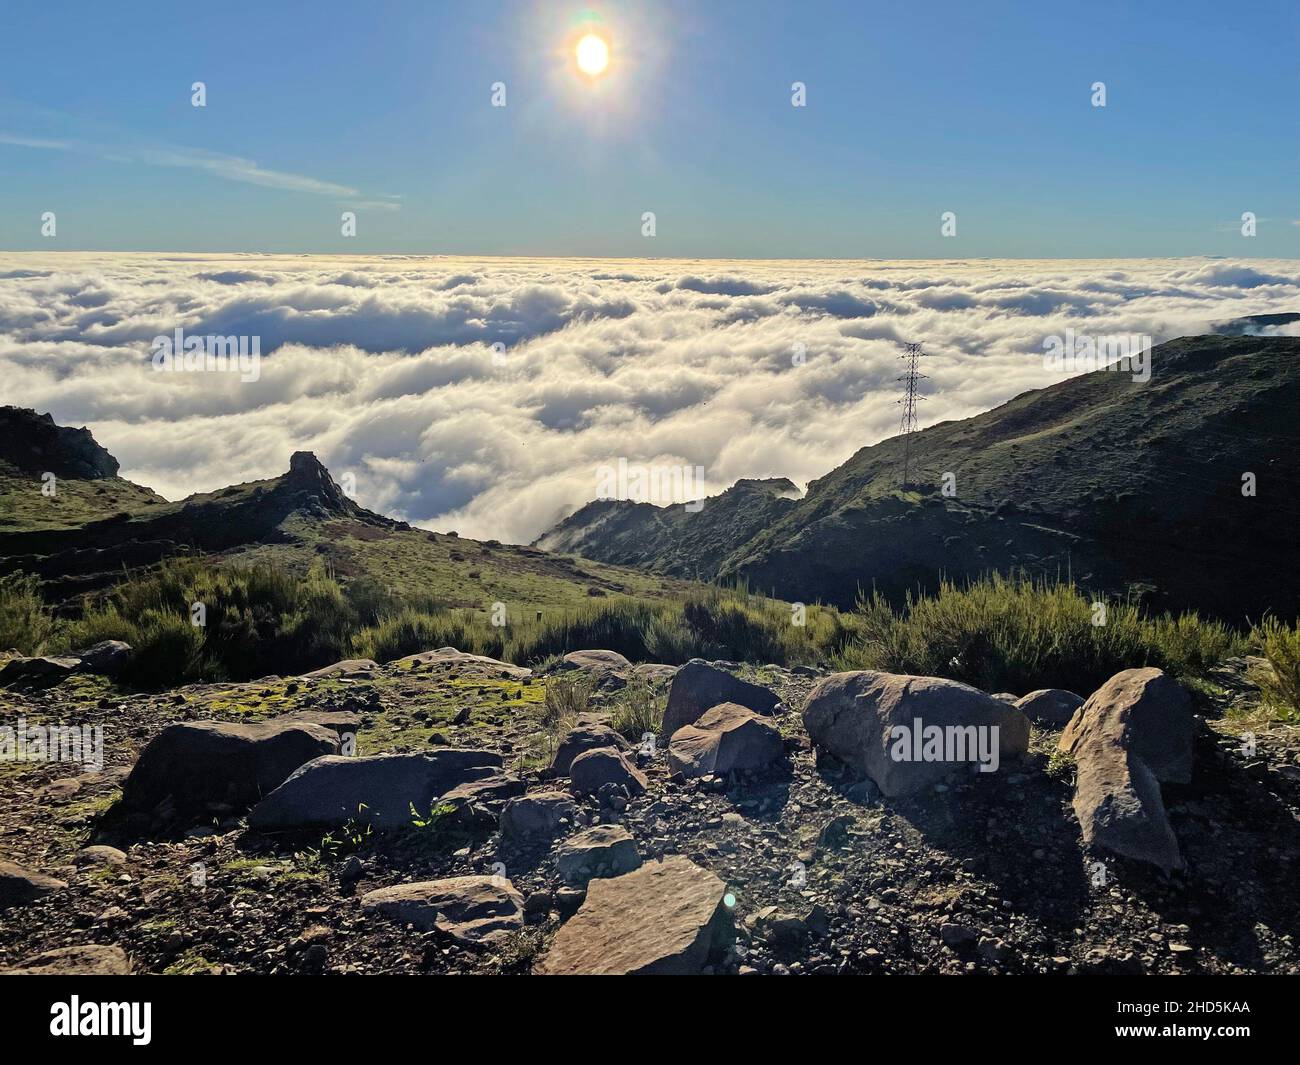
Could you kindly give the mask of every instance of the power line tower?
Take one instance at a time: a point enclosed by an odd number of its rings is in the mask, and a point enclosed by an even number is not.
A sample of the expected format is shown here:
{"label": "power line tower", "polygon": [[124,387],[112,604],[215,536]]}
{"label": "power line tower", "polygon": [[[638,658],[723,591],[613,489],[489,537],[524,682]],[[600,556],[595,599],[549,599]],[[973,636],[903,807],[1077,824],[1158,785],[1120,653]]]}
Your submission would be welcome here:
{"label": "power line tower", "polygon": [[904,354],[898,357],[906,362],[906,372],[897,379],[906,383],[905,397],[897,401],[903,408],[900,426],[900,435],[903,439],[903,457],[901,479],[901,487],[907,489],[910,479],[910,438],[917,428],[916,406],[917,400],[924,401],[925,397],[917,395],[917,381],[928,377],[918,370],[918,358],[926,357],[922,350],[922,343],[904,343]]}

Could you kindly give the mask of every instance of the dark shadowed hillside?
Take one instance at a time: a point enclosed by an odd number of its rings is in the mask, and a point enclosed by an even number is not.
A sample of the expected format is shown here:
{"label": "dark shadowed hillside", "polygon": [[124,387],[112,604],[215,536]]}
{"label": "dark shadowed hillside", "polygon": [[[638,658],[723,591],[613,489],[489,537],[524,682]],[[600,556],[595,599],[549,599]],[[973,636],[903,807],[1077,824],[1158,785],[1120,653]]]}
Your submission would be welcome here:
{"label": "dark shadowed hillside", "polygon": [[[1138,586],[1158,608],[1198,608],[1236,620],[1274,611],[1294,615],[1300,588],[1295,562],[1300,516],[1300,478],[1293,463],[1300,439],[1296,421],[1300,339],[1214,336],[1183,338],[1153,350],[1151,380],[1141,384],[1125,373],[1099,371],[1027,393],[973,419],[935,424],[912,437],[913,473],[910,490],[900,491],[901,437],[863,449],[825,477],[811,483],[804,498],[771,508],[759,533],[710,517],[711,500],[699,514],[677,514],[670,545],[637,561],[654,569],[685,564],[695,521],[703,529],[699,575],[746,579],[753,588],[782,597],[849,605],[863,588],[898,596],[911,587],[935,587],[941,575],[959,579],[994,570],[1069,575],[1093,587],[1121,593]],[[633,527],[662,521],[652,508],[625,509],[609,540],[594,522],[568,548],[606,560],[630,542],[654,544],[656,535]],[[1243,495],[1244,475],[1254,474],[1256,495]],[[952,474],[953,496],[943,495],[944,474]],[[718,541],[731,530],[730,551]],[[540,542],[565,532],[567,522]]]}

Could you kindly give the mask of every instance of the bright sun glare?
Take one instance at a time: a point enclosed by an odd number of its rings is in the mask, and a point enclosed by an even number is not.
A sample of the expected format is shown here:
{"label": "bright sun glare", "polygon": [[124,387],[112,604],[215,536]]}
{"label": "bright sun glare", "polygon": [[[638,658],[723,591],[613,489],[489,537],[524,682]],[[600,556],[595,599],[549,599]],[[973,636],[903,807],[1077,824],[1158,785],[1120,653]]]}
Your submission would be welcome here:
{"label": "bright sun glare", "polygon": [[588,33],[578,41],[576,49],[576,59],[578,67],[584,74],[594,77],[600,75],[606,70],[609,60],[609,53],[608,46],[603,38],[593,33]]}

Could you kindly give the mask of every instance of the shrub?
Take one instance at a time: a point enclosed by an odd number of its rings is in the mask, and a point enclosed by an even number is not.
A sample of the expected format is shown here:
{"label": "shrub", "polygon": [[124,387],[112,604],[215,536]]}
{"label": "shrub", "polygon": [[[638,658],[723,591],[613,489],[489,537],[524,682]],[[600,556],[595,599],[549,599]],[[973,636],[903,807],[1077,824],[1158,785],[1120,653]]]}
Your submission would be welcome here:
{"label": "shrub", "polygon": [[593,683],[590,675],[585,671],[574,671],[569,674],[562,674],[553,678],[548,684],[545,691],[542,718],[543,727],[549,731],[558,731],[578,716],[588,710]]}
{"label": "shrub", "polygon": [[1104,624],[1094,624],[1094,601],[1072,585],[996,575],[961,587],[945,580],[935,596],[909,596],[897,611],[878,593],[861,601],[853,625],[854,635],[832,659],[840,669],[868,669],[949,677],[990,692],[1008,691],[1020,694],[1042,687],[1067,688],[1086,696],[1122,669],[1153,665],[1177,675],[1195,676],[1238,647],[1241,639],[1219,623],[1203,621],[1193,614],[1149,620],[1135,603],[1106,603]]}
{"label": "shrub", "polygon": [[1288,626],[1270,616],[1255,630],[1254,635],[1272,670],[1260,670],[1251,677],[1260,686],[1263,704],[1286,721],[1300,719],[1300,626]]}
{"label": "shrub", "polygon": [[662,723],[664,708],[651,685],[643,680],[637,679],[630,682],[614,696],[610,725],[615,731],[637,742],[647,733],[658,734]]}
{"label": "shrub", "polygon": [[0,650],[15,648],[26,655],[38,655],[45,652],[56,631],[56,625],[52,613],[40,595],[40,582],[35,576],[18,573],[0,577]]}

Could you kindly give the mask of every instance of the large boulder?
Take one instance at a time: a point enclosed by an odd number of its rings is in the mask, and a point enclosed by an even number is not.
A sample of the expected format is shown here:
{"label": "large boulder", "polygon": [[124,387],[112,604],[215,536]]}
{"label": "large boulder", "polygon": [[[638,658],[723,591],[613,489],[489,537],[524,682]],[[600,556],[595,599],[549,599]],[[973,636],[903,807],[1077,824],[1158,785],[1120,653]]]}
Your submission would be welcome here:
{"label": "large boulder", "polygon": [[1083,698],[1072,692],[1061,689],[1042,689],[1031,692],[1015,701],[1015,705],[1033,722],[1049,728],[1060,728],[1067,724],[1073,715],[1084,702]]}
{"label": "large boulder", "polygon": [[0,911],[13,907],[27,904],[42,896],[67,887],[65,882],[19,865],[10,861],[0,860]]}
{"label": "large boulder", "polygon": [[1127,748],[1135,750],[1161,782],[1190,782],[1193,756],[1193,719],[1190,695],[1180,684],[1157,668],[1123,670],[1111,678],[1087,700],[1071,719],[1059,741],[1060,749],[1075,754],[1086,732],[1100,720],[1113,720],[1123,731]]}
{"label": "large boulder", "polygon": [[131,965],[125,952],[119,946],[83,945],[55,949],[24,959],[11,968],[0,968],[0,975],[102,976],[122,976],[131,974]]}
{"label": "large boulder", "polygon": [[399,668],[409,670],[420,668],[429,669],[441,667],[454,667],[458,670],[491,677],[524,680],[532,675],[531,669],[488,657],[462,652],[452,646],[411,655],[398,659],[394,664]]}
{"label": "large boulder", "polygon": [[326,756],[303,765],[249,813],[249,827],[266,830],[335,825],[354,820],[383,829],[397,828],[412,823],[411,805],[421,814],[427,814],[442,796],[463,783],[496,774],[502,766],[501,755],[492,752],[449,748],[425,753],[380,755],[359,757]]}
{"label": "large boulder", "polygon": [[669,685],[681,667],[659,663],[641,663],[634,666],[632,670],[633,677],[657,688]]}
{"label": "large boulder", "polygon": [[409,924],[426,931],[435,929],[459,941],[467,943],[494,943],[523,928],[524,922],[523,897],[505,877],[474,875],[397,885],[369,892],[360,899],[363,912],[378,914],[403,924]]}
{"label": "large boulder", "polygon": [[679,728],[695,723],[708,709],[723,703],[734,703],[760,714],[772,714],[779,701],[778,696],[767,688],[738,679],[731,674],[698,659],[693,659],[680,668],[673,677],[661,728],[662,734],[670,738]]}
{"label": "large boulder", "polygon": [[524,793],[525,785],[521,778],[506,772],[500,772],[487,776],[462,782],[442,795],[439,800],[440,804],[458,805],[471,803],[490,809],[499,810],[505,802]]}
{"label": "large boulder", "polygon": [[35,686],[53,685],[70,675],[81,665],[78,658],[67,656],[11,657],[0,669],[0,686],[16,684]]}
{"label": "large boulder", "polygon": [[562,668],[578,669],[596,672],[623,672],[632,670],[632,663],[620,653],[609,650],[598,649],[576,651],[565,654],[562,659]]}
{"label": "large boulder", "polygon": [[715,774],[721,775],[738,770],[757,770],[767,767],[780,758],[783,752],[783,742],[779,730],[768,720],[737,704],[723,703],[708,710],[692,725],[684,726],[672,735],[667,752],[670,772],[683,774],[689,778]]}
{"label": "large boulder", "polygon": [[279,787],[296,769],[315,758],[339,751],[338,734],[317,724],[274,720],[256,723],[188,722],[167,726],[145,748],[123,786],[123,802],[133,809],[151,809],[170,797],[177,810],[197,809],[207,804],[225,804],[245,810]]}
{"label": "large boulder", "polygon": [[604,722],[590,715],[579,715],[574,726],[565,734],[557,748],[551,764],[552,771],[558,775],[568,775],[572,762],[578,755],[590,750],[611,747],[622,750],[631,749],[628,741]]}
{"label": "large boulder", "polygon": [[74,654],[80,661],[80,671],[107,676],[116,676],[128,665],[134,656],[132,646],[124,641],[114,640],[102,640],[87,648],[78,651]]}
{"label": "large boulder", "polygon": [[619,876],[639,868],[642,863],[635,841],[624,827],[617,825],[598,825],[580,832],[561,843],[555,851],[557,871],[568,884],[583,886],[593,878]]}
{"label": "large boulder", "polygon": [[578,794],[596,794],[603,786],[612,784],[617,787],[626,788],[628,795],[638,795],[645,791],[647,784],[646,777],[624,757],[621,751],[611,747],[606,747],[584,752],[574,759],[570,767],[570,778],[574,792]]}
{"label": "large boulder", "polygon": [[505,771],[477,779],[463,782],[445,793],[436,801],[439,807],[449,807],[456,823],[465,827],[480,826],[490,829],[498,823],[501,810],[506,802],[525,791],[525,783],[518,777]]}
{"label": "large boulder", "polygon": [[580,650],[564,655],[559,665],[560,670],[583,671],[597,690],[608,692],[624,688],[632,674],[632,663],[620,653],[608,650]]}
{"label": "large boulder", "polygon": [[533,969],[541,975],[697,975],[707,963],[711,953],[724,946],[732,920],[724,901],[726,887],[722,880],[678,854],[615,878],[591,880],[583,906],[557,933],[546,956]]}
{"label": "large boulder", "polygon": [[1179,685],[1156,668],[1122,671],[1095,692],[1075,714],[1059,740],[1059,748],[1076,757],[1076,785],[1073,807],[1080,824],[1085,844],[1152,864],[1167,872],[1182,867],[1182,857],[1164,806],[1159,783],[1190,780],[1192,755],[1192,723],[1190,697]]}
{"label": "large boulder", "polygon": [[566,826],[572,826],[575,822],[577,811],[573,798],[566,793],[554,791],[532,793],[515,798],[506,803],[500,822],[502,835],[518,846],[527,847],[549,842],[562,832]]}
{"label": "large boulder", "polygon": [[350,659],[340,661],[302,675],[302,679],[327,679],[332,678],[355,679],[372,679],[380,667],[374,660],[366,659]]}
{"label": "large boulder", "polygon": [[1004,758],[1027,752],[1031,726],[1022,711],[965,684],[943,678],[911,676],[870,671],[835,673],[819,681],[811,691],[803,713],[803,723],[814,744],[871,778],[887,797],[915,793],[943,779],[961,764],[978,762],[985,771],[995,770]]}

